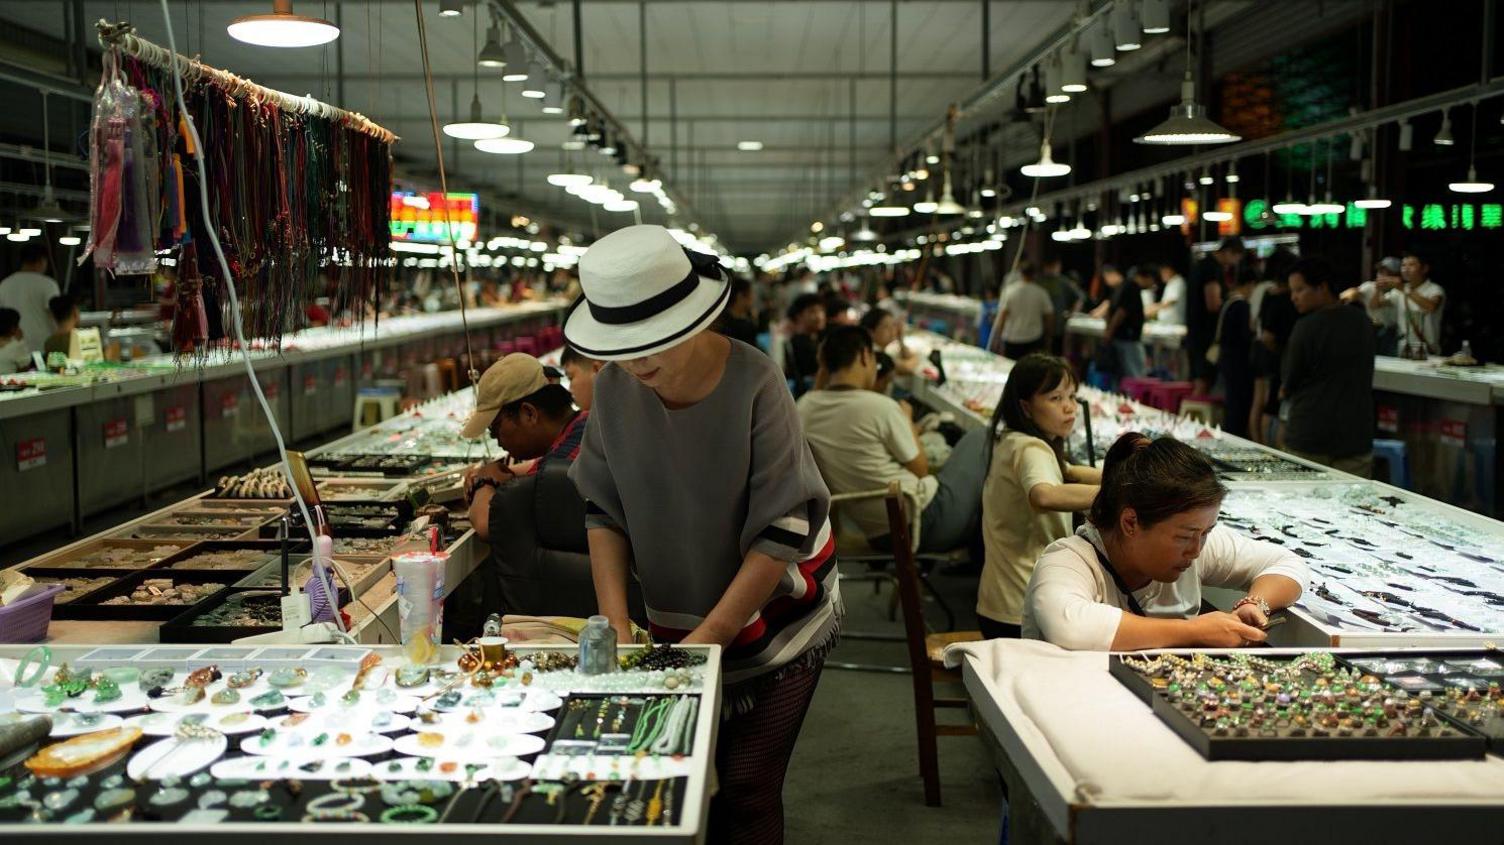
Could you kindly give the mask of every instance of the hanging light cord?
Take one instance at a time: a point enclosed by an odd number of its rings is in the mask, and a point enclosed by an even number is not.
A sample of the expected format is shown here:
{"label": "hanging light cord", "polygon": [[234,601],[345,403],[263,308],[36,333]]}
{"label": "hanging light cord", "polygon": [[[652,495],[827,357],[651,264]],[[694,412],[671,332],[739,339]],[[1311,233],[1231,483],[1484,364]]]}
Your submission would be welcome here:
{"label": "hanging light cord", "polygon": [[421,0],[414,0],[414,5],[427,102],[441,188],[445,198],[441,205],[444,214],[446,243],[449,248],[451,280],[457,294],[469,366],[467,372],[472,385],[478,382],[479,376],[472,344],[464,292],[458,269],[458,257],[448,196],[447,176],[437,115],[433,76],[426,36],[426,28]]}

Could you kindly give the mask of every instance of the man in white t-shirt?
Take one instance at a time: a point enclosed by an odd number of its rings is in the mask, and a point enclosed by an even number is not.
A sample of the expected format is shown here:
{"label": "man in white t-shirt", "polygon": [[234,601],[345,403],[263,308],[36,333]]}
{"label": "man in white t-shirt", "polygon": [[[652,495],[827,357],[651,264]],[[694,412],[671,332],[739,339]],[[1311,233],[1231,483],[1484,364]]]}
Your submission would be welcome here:
{"label": "man in white t-shirt", "polygon": [[1163,287],[1158,303],[1146,304],[1145,315],[1163,324],[1185,326],[1186,288],[1186,279],[1169,264],[1162,264],[1158,270]]}
{"label": "man in white t-shirt", "polygon": [[61,294],[56,281],[46,274],[49,264],[48,248],[39,240],[29,242],[20,251],[20,269],[0,281],[0,307],[11,308],[18,312],[24,342],[30,350],[40,350],[43,343],[56,331],[49,307],[50,301]]}
{"label": "man in white t-shirt", "polygon": [[1430,268],[1424,257],[1412,252],[1406,252],[1401,263],[1401,285],[1387,295],[1397,310],[1397,326],[1401,353],[1409,343],[1423,344],[1429,354],[1441,354],[1441,327],[1445,301],[1445,289],[1429,279]]}
{"label": "man in white t-shirt", "polygon": [[1000,297],[999,312],[994,331],[1000,336],[989,344],[995,349],[1001,348],[1003,356],[1016,361],[1031,352],[1047,350],[1048,342],[1054,337],[1055,305],[1048,291],[1036,281],[1035,272],[1031,265],[1024,263],[1018,268],[1018,278],[1005,287]]}
{"label": "man in white t-shirt", "polygon": [[[932,475],[912,417],[912,410],[871,389],[876,380],[877,364],[869,333],[857,326],[838,326],[828,331],[820,349],[820,362],[829,375],[825,388],[801,395],[797,407],[804,433],[826,484],[834,495],[882,489],[891,481],[898,481],[922,510],[920,550],[946,551],[966,545],[978,531],[986,431],[976,428],[955,445],[942,471]],[[840,515],[869,540],[885,539],[890,534],[885,504],[879,499],[843,505]]]}

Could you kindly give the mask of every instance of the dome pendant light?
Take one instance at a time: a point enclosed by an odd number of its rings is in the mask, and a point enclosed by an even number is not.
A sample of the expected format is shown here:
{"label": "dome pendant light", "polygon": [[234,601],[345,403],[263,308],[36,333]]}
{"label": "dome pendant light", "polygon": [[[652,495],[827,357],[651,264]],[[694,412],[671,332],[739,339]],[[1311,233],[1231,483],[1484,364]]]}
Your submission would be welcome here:
{"label": "dome pendant light", "polygon": [[291,0],[273,0],[271,13],[238,17],[227,26],[227,33],[237,41],[258,46],[285,48],[309,47],[325,44],[336,40],[340,34],[340,28],[326,20],[294,14]]}
{"label": "dome pendant light", "polygon": [[1476,101],[1473,105],[1473,118],[1471,126],[1470,157],[1470,162],[1467,179],[1463,181],[1449,183],[1449,189],[1454,192],[1461,193],[1484,193],[1493,191],[1495,187],[1494,183],[1479,181],[1477,175],[1475,163],[1476,157],[1476,132],[1478,120],[1478,110]]}
{"label": "dome pendant light", "polygon": [[1386,198],[1382,198],[1377,195],[1377,188],[1373,185],[1369,185],[1369,193],[1367,197],[1355,201],[1355,205],[1359,208],[1374,210],[1383,209],[1391,207],[1392,201]]}
{"label": "dome pendant light", "polygon": [[493,20],[487,31],[486,42],[477,56],[477,63],[480,67],[495,68],[501,68],[505,66],[506,60],[500,40],[500,26]]}
{"label": "dome pendant light", "polygon": [[953,216],[966,213],[966,208],[958,203],[953,196],[950,171],[948,167],[944,178],[942,198],[933,212],[937,215]]}
{"label": "dome pendant light", "polygon": [[448,136],[464,140],[499,139],[509,134],[511,128],[505,124],[487,121],[483,117],[481,104],[477,92],[473,97],[470,107],[469,119],[465,121],[456,121],[443,126],[442,131]]}
{"label": "dome pendant light", "polygon": [[938,203],[934,202],[931,193],[927,193],[926,199],[913,203],[913,209],[915,213],[922,214],[932,214],[936,212],[939,207]]}
{"label": "dome pendant light", "polygon": [[1320,215],[1341,214],[1345,209],[1344,205],[1334,202],[1332,190],[1332,156],[1329,142],[1327,154],[1327,172],[1325,196],[1323,201],[1311,205],[1307,212],[1313,215]]}
{"label": "dome pendant light", "polygon": [[1064,163],[1058,163],[1053,160],[1050,145],[1050,141],[1047,137],[1041,145],[1041,156],[1038,162],[1025,165],[1021,168],[1021,172],[1024,176],[1034,178],[1044,178],[1059,177],[1067,175],[1071,172],[1071,165]]}
{"label": "dome pendant light", "polygon": [[1187,38],[1187,51],[1185,75],[1182,84],[1182,98],[1180,103],[1171,107],[1169,118],[1135,140],[1139,143],[1161,145],[1186,145],[1228,143],[1239,141],[1241,137],[1207,118],[1205,108],[1196,101],[1196,87],[1190,48],[1193,39]]}

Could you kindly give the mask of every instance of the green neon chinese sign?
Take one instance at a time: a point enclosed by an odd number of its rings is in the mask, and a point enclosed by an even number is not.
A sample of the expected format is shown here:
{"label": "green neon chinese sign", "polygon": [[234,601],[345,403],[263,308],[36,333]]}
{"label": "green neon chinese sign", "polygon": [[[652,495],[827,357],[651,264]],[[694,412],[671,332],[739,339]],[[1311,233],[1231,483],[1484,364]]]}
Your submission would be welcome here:
{"label": "green neon chinese sign", "polygon": [[[1400,213],[1402,224],[1408,230],[1437,231],[1504,230],[1504,203],[1428,203],[1418,205],[1404,204],[1391,207]],[[1342,213],[1318,215],[1273,214],[1268,200],[1254,199],[1244,203],[1244,225],[1253,230],[1281,229],[1361,229],[1367,225],[1369,211],[1349,202]]]}

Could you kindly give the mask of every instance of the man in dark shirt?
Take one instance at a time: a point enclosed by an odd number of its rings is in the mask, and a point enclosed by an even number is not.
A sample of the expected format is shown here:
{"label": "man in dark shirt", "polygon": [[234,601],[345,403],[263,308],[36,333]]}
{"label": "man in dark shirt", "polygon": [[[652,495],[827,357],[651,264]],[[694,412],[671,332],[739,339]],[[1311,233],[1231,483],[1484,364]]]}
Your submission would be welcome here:
{"label": "man in dark shirt", "polygon": [[1291,297],[1302,317],[1296,322],[1284,355],[1281,394],[1288,408],[1283,444],[1290,453],[1364,478],[1371,476],[1374,416],[1373,391],[1375,341],[1369,318],[1360,310],[1342,306],[1333,265],[1321,258],[1299,260],[1289,274]]}
{"label": "man in dark shirt", "polygon": [[736,277],[731,280],[731,291],[729,301],[725,310],[715,326],[716,331],[729,338],[737,340],[757,348],[761,348],[758,343],[759,330],[755,311],[752,284],[744,278]]}
{"label": "man in dark shirt", "polygon": [[1218,249],[1196,266],[1191,288],[1187,293],[1186,314],[1186,347],[1189,359],[1190,374],[1195,382],[1197,395],[1208,394],[1216,378],[1216,367],[1206,360],[1206,353],[1214,340],[1216,327],[1227,291],[1235,282],[1237,269],[1243,260],[1245,251],[1241,238],[1227,237],[1220,243]]}
{"label": "man in dark shirt", "polygon": [[494,489],[522,474],[535,474],[547,461],[573,462],[578,455],[588,413],[575,409],[569,389],[549,382],[540,361],[524,353],[512,353],[487,369],[476,386],[476,408],[460,433],[468,439],[476,439],[488,431],[507,452],[505,459],[480,465],[466,472],[466,490],[470,500],[470,523],[482,541],[488,539]]}
{"label": "man in dark shirt", "polygon": [[824,298],[818,294],[805,294],[796,298],[790,306],[787,315],[791,325],[791,336],[785,358],[785,375],[794,381],[794,393],[796,397],[812,387],[819,368],[818,355],[819,340],[826,327],[826,312]]}

